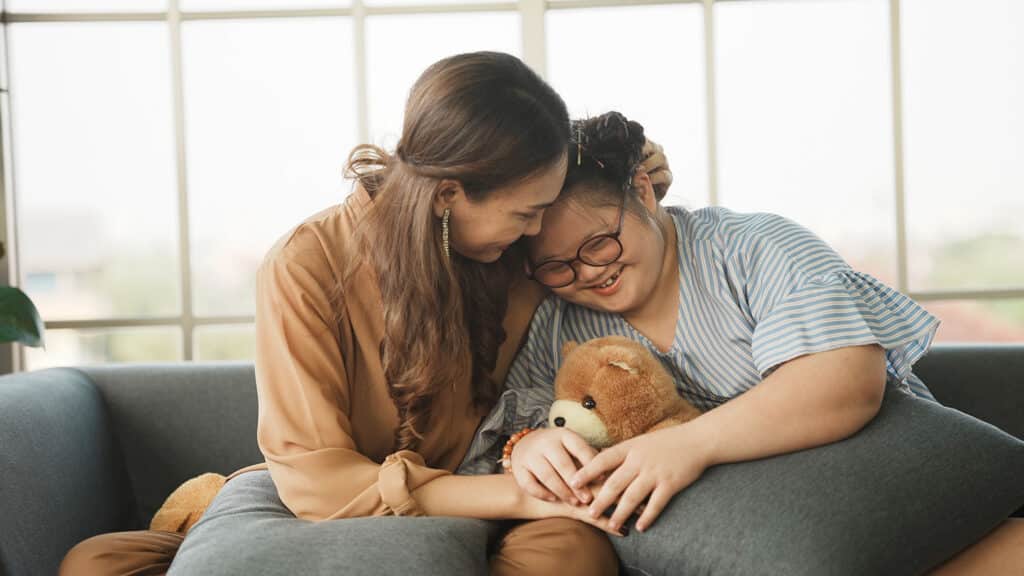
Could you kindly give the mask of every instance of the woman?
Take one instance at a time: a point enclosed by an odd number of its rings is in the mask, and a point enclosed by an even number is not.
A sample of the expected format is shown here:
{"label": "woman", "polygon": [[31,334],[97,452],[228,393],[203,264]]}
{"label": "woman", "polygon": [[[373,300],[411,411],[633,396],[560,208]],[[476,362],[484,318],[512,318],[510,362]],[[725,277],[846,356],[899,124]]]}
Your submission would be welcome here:
{"label": "woman", "polygon": [[[258,273],[256,328],[259,407],[258,442],[267,463],[235,475],[184,543],[180,534],[145,532],[102,535],[78,544],[63,561],[63,574],[162,573],[178,552],[173,570],[188,572],[239,571],[243,547],[249,540],[232,543],[239,533],[290,514],[313,521],[374,516],[435,516],[520,520],[491,540],[490,569],[496,573],[616,573],[618,564],[605,534],[607,520],[590,518],[582,507],[525,496],[510,475],[467,477],[451,475],[469,445],[480,418],[489,408],[542,293],[523,278],[517,239],[538,233],[544,210],[557,199],[566,173],[569,120],[563,100],[521,61],[503,53],[470,53],[447,58],[426,69],[413,88],[406,107],[403,133],[393,156],[368,145],[354,150],[348,167],[360,184],[347,203],[324,211],[303,222],[270,250]],[[282,560],[257,548],[243,551],[267,573],[280,561],[293,568],[311,552]],[[661,154],[652,154],[653,175],[667,186],[670,176]],[[401,534],[381,555],[402,554]],[[432,566],[405,565],[395,571],[429,572]],[[291,537],[287,527],[266,541]]]}
{"label": "woman", "polygon": [[[545,214],[542,233],[527,240],[529,276],[552,291],[533,317],[527,342],[511,367],[500,405],[485,420],[460,472],[477,473],[492,471],[506,435],[545,424],[564,343],[620,334],[644,344],[672,374],[682,395],[706,412],[689,423],[641,435],[598,453],[574,432],[556,427],[528,432],[512,444],[507,463],[522,488],[536,497],[587,503],[594,519],[614,505],[609,528],[621,530],[636,511],[635,529],[642,533],[652,526],[671,500],[715,465],[755,460],[821,446],[853,436],[877,415],[887,386],[933,402],[932,394],[910,369],[929,346],[939,321],[907,297],[850,267],[818,237],[793,222],[772,214],[740,214],[720,207],[692,211],[662,206],[648,176],[639,170],[644,127],[612,112],[576,124],[577,152],[570,165],[563,192]],[[942,568],[941,573],[1005,573],[992,568],[1024,565],[1024,520],[1012,519]],[[659,573],[640,559],[622,559],[644,573]],[[733,547],[742,537],[716,542],[716,546]],[[700,523],[702,519],[682,514],[682,522]],[[676,570],[702,572],[704,568],[675,566]],[[765,566],[760,573],[776,573],[781,568]],[[803,573],[794,562],[785,573]]]}

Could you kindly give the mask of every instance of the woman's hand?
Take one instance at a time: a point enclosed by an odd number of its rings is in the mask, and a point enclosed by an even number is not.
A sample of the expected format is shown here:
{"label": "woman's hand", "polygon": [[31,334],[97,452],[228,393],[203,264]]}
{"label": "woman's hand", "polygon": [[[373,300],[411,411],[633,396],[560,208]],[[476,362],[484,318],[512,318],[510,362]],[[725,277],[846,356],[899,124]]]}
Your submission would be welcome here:
{"label": "woman's hand", "polygon": [[710,463],[710,457],[704,448],[707,444],[698,437],[686,423],[651,432],[620,443],[604,450],[581,468],[570,482],[570,487],[586,486],[606,473],[610,473],[588,510],[592,518],[599,518],[610,505],[615,504],[615,509],[610,519],[609,529],[618,531],[638,507],[647,499],[635,527],[641,532],[651,525],[674,495],[698,479]]}
{"label": "woman's hand", "polygon": [[658,199],[663,198],[667,191],[673,180],[673,176],[668,163],[667,158],[661,145],[648,139],[642,150],[644,159],[637,170],[648,174]]}
{"label": "woman's hand", "polygon": [[558,500],[573,506],[590,502],[592,498],[590,491],[585,485],[575,490],[570,488],[568,483],[577,471],[577,462],[587,465],[598,453],[575,432],[562,428],[537,429],[525,436],[514,445],[511,457],[512,474],[520,488],[532,497],[550,502]]}
{"label": "woman's hand", "polygon": [[524,512],[524,516],[529,519],[539,519],[557,517],[563,517],[577,520],[595,527],[611,535],[620,537],[624,535],[620,530],[611,528],[610,523],[610,518],[602,516],[596,518],[591,515],[586,505],[574,505],[560,501],[546,501],[535,498],[523,492],[522,497]]}

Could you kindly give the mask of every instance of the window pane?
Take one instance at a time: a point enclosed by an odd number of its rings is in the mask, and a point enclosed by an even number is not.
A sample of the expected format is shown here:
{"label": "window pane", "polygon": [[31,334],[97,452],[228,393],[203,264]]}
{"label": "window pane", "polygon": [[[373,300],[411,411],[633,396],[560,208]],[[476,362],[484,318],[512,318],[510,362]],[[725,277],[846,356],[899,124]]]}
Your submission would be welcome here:
{"label": "window pane", "polygon": [[1006,299],[1004,300],[955,300],[922,302],[923,306],[942,321],[936,336],[936,341],[955,342],[1024,342],[1024,299]]}
{"label": "window pane", "polygon": [[21,271],[25,285],[46,320],[165,315],[180,313],[177,199],[170,78],[166,25],[156,23],[10,24],[13,145]]}
{"label": "window pane", "polygon": [[280,9],[330,8],[346,7],[350,5],[350,0],[180,0],[179,7],[184,11],[226,11],[249,10]]}
{"label": "window pane", "polygon": [[811,228],[839,251],[853,266],[895,286],[896,278],[891,90],[887,1],[881,0],[832,0],[815,2],[737,2],[715,3],[720,197],[723,206],[742,211],[767,211],[782,214]]}
{"label": "window pane", "polygon": [[78,13],[91,12],[144,12],[165,10],[167,6],[167,0],[6,0],[5,7],[8,12],[35,13],[70,12]]}
{"label": "window pane", "polygon": [[1024,287],[1024,61],[1024,4],[1018,0],[981,0],[968,4],[946,0],[904,0],[902,6],[906,199],[910,282],[914,290]]}
{"label": "window pane", "polygon": [[166,362],[182,360],[181,337],[180,327],[159,327],[100,329],[74,329],[46,330],[46,349],[25,348],[25,357],[28,370],[59,366],[73,366],[117,362]]}
{"label": "window pane", "polygon": [[[646,134],[665,148],[673,171],[674,181],[663,204],[670,205],[704,206],[708,201],[703,10],[699,4],[549,11],[547,15],[548,74],[552,84],[565,99],[574,117],[597,115],[614,109],[644,125]],[[623,42],[641,43],[631,32],[643,30],[642,50],[625,50]]]}
{"label": "window pane", "polygon": [[255,356],[255,333],[253,325],[244,325],[238,326],[233,325],[229,326],[204,326],[195,328],[195,359],[201,361],[238,360],[253,360]]}
{"label": "window pane", "polygon": [[356,139],[356,128],[351,49],[351,23],[347,18],[187,22],[183,32],[187,149],[195,312],[200,315],[253,314],[254,271],[272,243],[304,218],[344,199],[351,185],[342,179],[343,164]]}
{"label": "window pane", "polygon": [[[518,13],[467,13],[463,14],[433,14],[368,17],[366,22],[367,68],[368,74],[369,132],[371,141],[390,149],[394,147],[400,135],[406,98],[414,82],[428,66],[440,59],[458,53],[481,50],[500,51],[520,55],[520,27]],[[419,38],[414,50],[396,50],[396,40]],[[423,33],[430,30],[429,39]]]}

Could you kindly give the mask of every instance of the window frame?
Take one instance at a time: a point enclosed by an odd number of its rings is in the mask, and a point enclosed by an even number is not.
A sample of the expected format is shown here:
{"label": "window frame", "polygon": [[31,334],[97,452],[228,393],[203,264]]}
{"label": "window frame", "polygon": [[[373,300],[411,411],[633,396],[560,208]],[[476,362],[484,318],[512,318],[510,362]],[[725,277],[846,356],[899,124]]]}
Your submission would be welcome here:
{"label": "window frame", "polygon": [[[351,0],[351,6],[331,9],[270,9],[215,11],[181,11],[178,0],[168,0],[165,12],[35,13],[0,13],[0,202],[4,217],[0,219],[0,238],[4,243],[6,256],[0,257],[0,283],[17,286],[20,282],[14,191],[17,183],[12,167],[11,116],[8,71],[7,25],[29,22],[112,22],[149,21],[166,22],[170,43],[178,221],[178,244],[180,263],[181,314],[172,316],[139,318],[99,318],[69,321],[45,321],[47,329],[83,329],[170,326],[181,327],[183,360],[195,359],[195,329],[204,326],[253,324],[254,316],[197,316],[193,308],[185,129],[181,31],[183,22],[198,20],[325,17],[343,17],[352,19],[357,131],[359,141],[368,142],[369,106],[367,100],[366,19],[373,16],[481,12],[518,12],[521,20],[521,47],[523,60],[547,79],[547,42],[545,23],[547,11],[663,4],[699,4],[703,6],[707,158],[709,205],[719,205],[717,155],[714,8],[715,2],[737,2],[750,0],[530,0],[454,2],[432,5],[375,6],[360,0]],[[992,290],[909,291],[908,280],[902,91],[900,0],[888,0],[889,10],[893,151],[897,278],[896,289],[921,302],[944,300],[987,300],[1024,297],[1024,287]],[[23,347],[9,344],[0,347],[0,374],[22,370],[25,364]]]}

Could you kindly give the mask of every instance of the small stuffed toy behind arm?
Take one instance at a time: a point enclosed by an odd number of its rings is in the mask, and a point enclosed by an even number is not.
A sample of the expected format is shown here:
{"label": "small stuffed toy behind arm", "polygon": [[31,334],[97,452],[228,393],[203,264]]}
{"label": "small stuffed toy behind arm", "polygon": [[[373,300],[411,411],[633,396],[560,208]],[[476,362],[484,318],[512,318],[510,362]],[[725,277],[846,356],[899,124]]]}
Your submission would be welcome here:
{"label": "small stuffed toy behind arm", "polygon": [[150,524],[150,530],[173,532],[184,534],[199,520],[216,495],[228,479],[222,475],[214,473],[206,473],[186,481],[180,486],[167,498],[162,506],[154,516]]}

